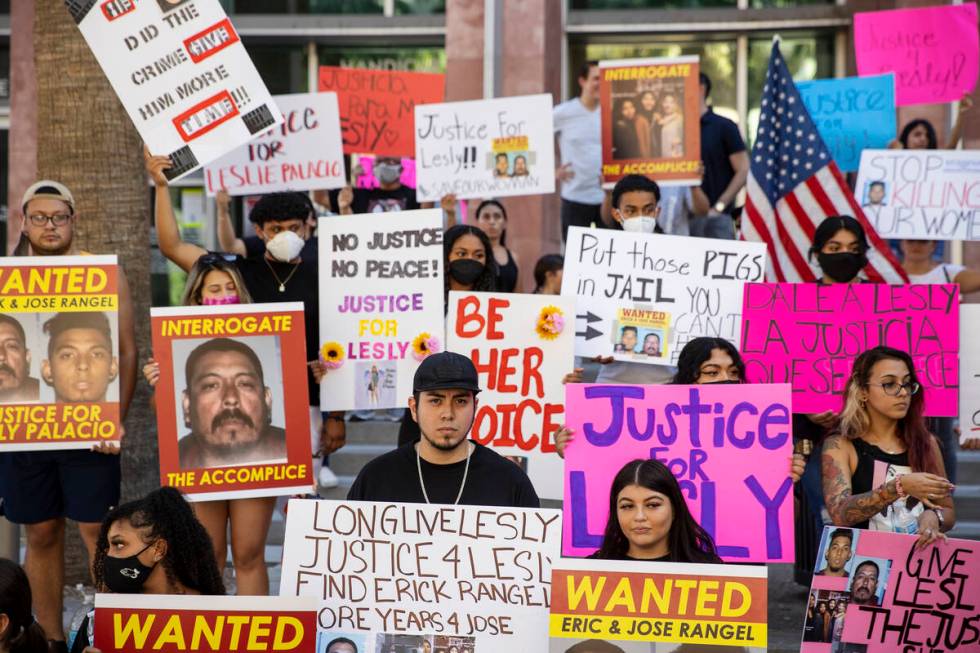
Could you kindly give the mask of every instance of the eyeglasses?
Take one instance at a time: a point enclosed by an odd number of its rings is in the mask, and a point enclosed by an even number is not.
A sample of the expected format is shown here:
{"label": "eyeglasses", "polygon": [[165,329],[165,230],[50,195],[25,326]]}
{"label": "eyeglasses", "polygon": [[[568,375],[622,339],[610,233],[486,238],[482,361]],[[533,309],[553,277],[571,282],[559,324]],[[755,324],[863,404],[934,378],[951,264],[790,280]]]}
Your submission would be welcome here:
{"label": "eyeglasses", "polygon": [[879,384],[867,384],[870,386],[876,386],[881,387],[885,394],[889,396],[898,396],[904,388],[910,396],[916,394],[921,388],[920,384],[915,382],[899,383],[893,381]]}
{"label": "eyeglasses", "polygon": [[40,227],[46,226],[49,222],[57,227],[63,226],[68,223],[71,217],[71,214],[57,214],[53,215],[35,214],[31,214],[28,218],[30,222],[33,226]]}

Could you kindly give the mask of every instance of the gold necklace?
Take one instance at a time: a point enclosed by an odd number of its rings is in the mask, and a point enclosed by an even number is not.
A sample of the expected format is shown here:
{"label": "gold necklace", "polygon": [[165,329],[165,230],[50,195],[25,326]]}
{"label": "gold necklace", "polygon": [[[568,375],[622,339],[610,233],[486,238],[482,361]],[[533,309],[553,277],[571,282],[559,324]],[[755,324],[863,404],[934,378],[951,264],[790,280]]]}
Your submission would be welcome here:
{"label": "gold necklace", "polygon": [[296,272],[301,263],[296,263],[293,269],[286,278],[285,280],[280,280],[267,258],[263,258],[267,266],[278,284],[278,290],[280,293],[284,293],[286,289],[286,284]]}

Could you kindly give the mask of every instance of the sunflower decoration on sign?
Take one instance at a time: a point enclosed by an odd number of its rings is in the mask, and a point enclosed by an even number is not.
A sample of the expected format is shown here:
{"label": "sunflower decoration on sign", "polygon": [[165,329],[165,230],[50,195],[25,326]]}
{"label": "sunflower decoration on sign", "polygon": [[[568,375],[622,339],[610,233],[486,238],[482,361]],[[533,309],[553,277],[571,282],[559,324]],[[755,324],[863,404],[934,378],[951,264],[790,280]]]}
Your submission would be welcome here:
{"label": "sunflower decoration on sign", "polygon": [[345,363],[345,354],[343,346],[337,342],[332,341],[324,344],[321,348],[320,353],[320,357],[324,365],[329,369],[338,369]]}
{"label": "sunflower decoration on sign", "polygon": [[415,359],[421,361],[431,354],[439,352],[440,343],[438,339],[427,332],[421,332],[412,342],[412,352]]}
{"label": "sunflower decoration on sign", "polygon": [[536,332],[539,337],[544,340],[554,340],[562,333],[565,323],[565,318],[563,312],[557,306],[549,305],[541,309],[536,322]]}

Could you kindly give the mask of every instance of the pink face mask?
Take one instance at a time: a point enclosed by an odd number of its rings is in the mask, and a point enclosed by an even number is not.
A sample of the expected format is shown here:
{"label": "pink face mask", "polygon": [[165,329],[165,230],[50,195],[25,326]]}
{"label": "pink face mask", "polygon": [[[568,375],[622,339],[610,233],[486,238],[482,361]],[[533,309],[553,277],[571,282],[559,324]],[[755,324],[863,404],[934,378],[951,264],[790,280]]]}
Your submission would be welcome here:
{"label": "pink face mask", "polygon": [[220,305],[239,304],[240,302],[238,295],[225,295],[218,297],[202,297],[202,305]]}

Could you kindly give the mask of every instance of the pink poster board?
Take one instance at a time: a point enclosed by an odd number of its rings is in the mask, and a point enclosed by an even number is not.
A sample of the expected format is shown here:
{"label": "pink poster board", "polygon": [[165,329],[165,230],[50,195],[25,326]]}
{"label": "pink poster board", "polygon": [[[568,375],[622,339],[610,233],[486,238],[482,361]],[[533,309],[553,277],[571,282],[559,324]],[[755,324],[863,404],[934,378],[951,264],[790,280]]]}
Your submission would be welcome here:
{"label": "pink poster board", "polygon": [[978,43],[978,13],[976,3],[857,13],[853,16],[857,70],[860,77],[895,72],[897,105],[947,102],[954,101],[973,90],[977,80],[980,54]]}
{"label": "pink poster board", "polygon": [[[356,179],[355,185],[357,188],[370,189],[379,187],[379,183],[373,173],[373,169],[375,157],[372,155],[353,155],[356,159],[354,166],[361,165],[361,173]],[[416,169],[415,160],[411,158],[401,157],[402,172],[400,178],[400,182],[405,186],[412,188],[416,188]]]}
{"label": "pink poster board", "polygon": [[790,393],[789,385],[602,385],[566,384],[566,425],[574,430],[574,439],[566,449],[563,521],[563,556],[587,556],[600,547],[608,513],[610,488],[616,473],[633,459],[655,458],[665,463],[678,480],[694,519],[713,536],[723,559],[734,562],[790,562],[794,561],[793,498],[789,469],[792,453]]}
{"label": "pink poster board", "polygon": [[[977,627],[980,590],[980,542],[954,539],[928,546],[919,553],[913,549],[918,536],[903,534],[827,526],[824,531],[808,603],[815,609],[805,612],[802,653],[829,653],[833,651],[865,651],[869,653],[892,653],[900,651],[980,651],[980,632]],[[825,552],[831,540],[837,540],[836,547],[849,546],[843,575],[826,574]],[[836,618],[825,619],[832,605]]]}
{"label": "pink poster board", "polygon": [[925,397],[925,414],[929,416],[957,416],[959,328],[959,287],[955,284],[914,284],[910,285],[785,283],[746,283],[744,295],[741,349],[749,381],[755,383],[790,383],[793,388],[792,408],[797,414],[839,410],[842,405],[841,393],[851,372],[854,359],[866,350],[883,344],[911,353]]}

